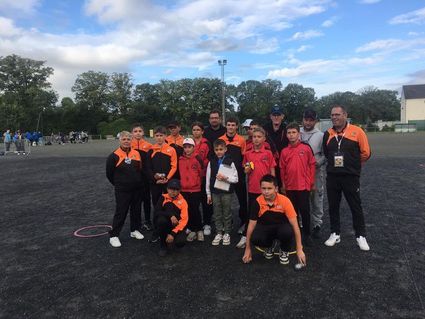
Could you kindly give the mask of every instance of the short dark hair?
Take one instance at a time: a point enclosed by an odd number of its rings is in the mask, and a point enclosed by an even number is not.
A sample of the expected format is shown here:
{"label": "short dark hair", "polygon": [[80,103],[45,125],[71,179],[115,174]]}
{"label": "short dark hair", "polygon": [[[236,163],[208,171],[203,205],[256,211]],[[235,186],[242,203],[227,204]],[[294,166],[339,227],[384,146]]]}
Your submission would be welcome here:
{"label": "short dark hair", "polygon": [[291,129],[295,129],[299,132],[300,132],[300,128],[299,124],[295,122],[293,122],[289,123],[286,127],[286,130]]}
{"label": "short dark hair", "polygon": [[134,123],[132,126],[132,130],[135,128],[140,127],[143,131],[144,129],[141,123]]}
{"label": "short dark hair", "polygon": [[218,116],[221,116],[220,111],[217,109],[212,109],[209,113],[209,115],[213,114],[217,114],[216,113],[220,115]]}
{"label": "short dark hair", "polygon": [[263,176],[260,181],[260,186],[262,182],[274,183],[273,184],[274,186],[278,186],[277,180],[274,176],[270,174],[267,174]]}
{"label": "short dark hair", "polygon": [[204,126],[203,123],[199,122],[200,121],[196,121],[192,123],[191,128],[193,129],[194,126],[198,126],[199,127],[203,130],[204,130]]}
{"label": "short dark hair", "polygon": [[331,110],[334,108],[341,108],[345,114],[346,112],[347,114],[347,110],[346,107],[340,104],[335,104],[331,106]]}
{"label": "short dark hair", "polygon": [[239,122],[237,118],[235,117],[230,117],[226,119],[226,124],[229,123],[236,123],[236,125],[239,125]]}
{"label": "short dark hair", "polygon": [[260,125],[258,121],[254,120],[252,120],[250,124],[250,126],[256,125],[259,126]]}
{"label": "short dark hair", "polygon": [[215,148],[221,146],[226,147],[226,142],[222,139],[218,139],[214,141],[213,146]]}
{"label": "short dark hair", "polygon": [[154,128],[154,134],[160,133],[161,134],[166,135],[167,133],[167,131],[165,127],[163,126],[158,126]]}

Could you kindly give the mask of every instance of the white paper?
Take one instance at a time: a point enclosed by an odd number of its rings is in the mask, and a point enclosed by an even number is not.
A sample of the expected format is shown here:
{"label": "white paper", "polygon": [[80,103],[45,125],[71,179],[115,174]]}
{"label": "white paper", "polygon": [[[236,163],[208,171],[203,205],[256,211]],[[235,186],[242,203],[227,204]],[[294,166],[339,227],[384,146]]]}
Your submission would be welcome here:
{"label": "white paper", "polygon": [[[230,176],[233,174],[233,170],[231,166],[221,164],[219,167],[218,174],[221,174],[225,176]],[[218,189],[226,191],[229,191],[230,187],[230,183],[216,179],[215,182],[214,186],[217,190]]]}

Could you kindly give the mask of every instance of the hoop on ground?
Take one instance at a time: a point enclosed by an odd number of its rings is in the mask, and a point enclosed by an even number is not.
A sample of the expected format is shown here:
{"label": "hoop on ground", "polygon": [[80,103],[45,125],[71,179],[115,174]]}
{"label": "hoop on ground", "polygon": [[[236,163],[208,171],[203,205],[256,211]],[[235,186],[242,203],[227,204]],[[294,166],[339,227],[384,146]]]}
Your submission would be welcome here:
{"label": "hoop on ground", "polygon": [[109,233],[108,231],[100,233],[87,235],[81,234],[79,233],[85,230],[92,229],[101,228],[105,228],[112,229],[112,226],[110,225],[92,225],[94,226],[89,226],[83,227],[74,231],[73,235],[80,238],[90,238],[97,237],[105,235]]}

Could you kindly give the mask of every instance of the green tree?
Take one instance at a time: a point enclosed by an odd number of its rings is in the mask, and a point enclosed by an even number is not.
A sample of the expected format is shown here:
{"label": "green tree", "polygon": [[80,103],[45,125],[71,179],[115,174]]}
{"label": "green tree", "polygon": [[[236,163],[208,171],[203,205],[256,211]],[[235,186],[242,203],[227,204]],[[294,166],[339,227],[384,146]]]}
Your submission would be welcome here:
{"label": "green tree", "polygon": [[109,104],[110,111],[114,114],[118,116],[126,116],[129,112],[132,105],[132,91],[133,85],[131,77],[128,73],[113,73],[110,77],[110,81],[109,88],[110,92],[109,97],[110,106]]}
{"label": "green tree", "polygon": [[313,88],[305,88],[301,85],[297,84],[289,84],[281,91],[280,98],[280,103],[283,107],[285,111],[287,120],[288,122],[294,121],[301,122],[303,113],[305,109],[310,108],[314,108],[317,100],[316,101],[315,92]]}
{"label": "green tree", "polygon": [[102,72],[89,71],[78,75],[76,80],[73,86],[71,91],[75,93],[76,102],[86,105],[88,110],[99,110],[110,111],[109,106],[109,74]]}

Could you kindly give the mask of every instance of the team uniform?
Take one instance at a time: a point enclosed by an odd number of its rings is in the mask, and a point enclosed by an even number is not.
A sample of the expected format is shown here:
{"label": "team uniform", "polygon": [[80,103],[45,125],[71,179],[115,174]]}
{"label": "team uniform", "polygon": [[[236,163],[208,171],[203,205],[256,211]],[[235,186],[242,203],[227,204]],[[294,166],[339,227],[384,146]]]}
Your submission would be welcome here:
{"label": "team uniform", "polygon": [[207,139],[212,146],[216,140],[219,139],[222,135],[226,133],[226,129],[224,126],[220,125],[218,129],[216,130],[209,126],[206,127],[203,134],[203,137]]}

